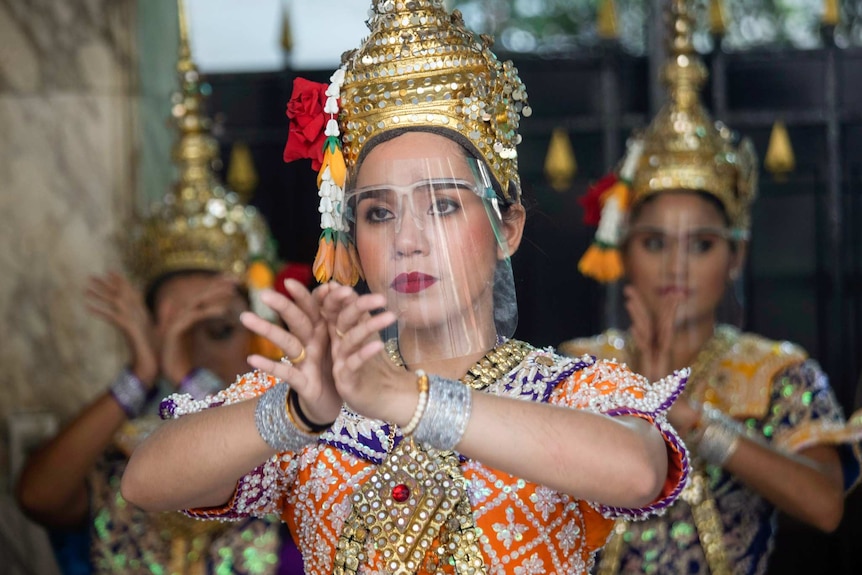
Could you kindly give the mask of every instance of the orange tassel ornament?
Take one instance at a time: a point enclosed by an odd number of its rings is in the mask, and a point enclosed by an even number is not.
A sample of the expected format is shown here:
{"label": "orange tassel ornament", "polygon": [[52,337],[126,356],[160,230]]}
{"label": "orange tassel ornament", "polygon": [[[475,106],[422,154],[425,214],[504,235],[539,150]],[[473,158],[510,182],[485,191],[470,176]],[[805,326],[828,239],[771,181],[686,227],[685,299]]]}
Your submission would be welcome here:
{"label": "orange tassel ornament", "polygon": [[609,283],[619,280],[625,272],[619,248],[623,227],[630,207],[631,197],[630,183],[632,180],[643,149],[643,141],[635,140],[629,144],[629,148],[618,176],[612,174],[603,178],[591,187],[581,203],[585,206],[587,223],[599,225],[593,241],[578,263],[578,269],[584,275],[602,283]]}
{"label": "orange tassel ornament", "polygon": [[332,277],[334,268],[335,248],[332,230],[327,229],[321,234],[319,242],[318,249],[312,268],[314,276],[318,283],[324,283],[329,281]]}

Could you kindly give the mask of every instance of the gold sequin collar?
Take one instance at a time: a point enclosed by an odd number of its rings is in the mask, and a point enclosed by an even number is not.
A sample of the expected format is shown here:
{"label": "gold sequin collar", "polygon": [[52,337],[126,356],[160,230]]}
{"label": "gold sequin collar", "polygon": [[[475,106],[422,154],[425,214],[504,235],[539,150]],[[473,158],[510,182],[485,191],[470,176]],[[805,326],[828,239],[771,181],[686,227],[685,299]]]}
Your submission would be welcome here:
{"label": "gold sequin collar", "polygon": [[[487,353],[484,357],[474,364],[460,380],[464,384],[476,390],[484,389],[508,373],[523,361],[526,356],[534,349],[530,344],[519,340],[509,339],[499,344]],[[400,367],[404,367],[404,362],[399,351],[397,339],[393,338],[386,341],[385,348],[391,362]]]}

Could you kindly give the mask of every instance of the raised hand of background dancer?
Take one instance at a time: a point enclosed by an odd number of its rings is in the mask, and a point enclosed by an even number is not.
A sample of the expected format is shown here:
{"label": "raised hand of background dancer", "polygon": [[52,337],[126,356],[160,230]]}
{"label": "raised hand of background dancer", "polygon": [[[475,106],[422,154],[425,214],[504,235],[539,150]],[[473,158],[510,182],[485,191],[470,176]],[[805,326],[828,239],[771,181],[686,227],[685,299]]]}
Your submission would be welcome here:
{"label": "raised hand of background dancer", "polygon": [[191,295],[181,297],[174,294],[168,294],[165,300],[158,303],[157,313],[160,318],[157,334],[162,342],[159,355],[159,365],[162,375],[177,387],[196,366],[198,362],[193,355],[193,328],[202,321],[220,319],[230,321],[239,312],[231,307],[236,298],[237,290],[236,281],[228,276],[214,278],[205,289]]}
{"label": "raised hand of background dancer", "polygon": [[[650,313],[640,293],[633,286],[629,285],[624,288],[625,307],[631,320],[630,332],[637,349],[635,370],[653,382],[669,375],[673,368],[672,346],[677,315],[683,297],[676,294],[669,294],[663,299],[659,314],[655,317]],[[668,413],[668,419],[678,432],[686,435],[700,419],[700,408],[683,398],[679,398]]]}
{"label": "raised hand of background dancer", "polygon": [[116,272],[110,272],[103,275],[90,277],[85,293],[86,307],[91,313],[115,326],[122,332],[130,351],[130,369],[146,386],[154,385],[159,369],[158,353],[154,322],[145,305],[142,293],[130,283],[126,277]]}

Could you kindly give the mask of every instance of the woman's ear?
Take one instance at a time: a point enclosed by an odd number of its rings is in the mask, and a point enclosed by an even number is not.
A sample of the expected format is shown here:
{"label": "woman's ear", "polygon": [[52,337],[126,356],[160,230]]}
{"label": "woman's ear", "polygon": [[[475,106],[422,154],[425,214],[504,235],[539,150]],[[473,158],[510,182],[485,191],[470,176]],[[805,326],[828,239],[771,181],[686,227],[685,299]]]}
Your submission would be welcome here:
{"label": "woman's ear", "polygon": [[730,264],[729,273],[729,281],[735,281],[740,277],[744,267],[747,255],[748,241],[739,241],[737,244],[736,249],[733,253]]}
{"label": "woman's ear", "polygon": [[522,204],[514,204],[509,207],[504,216],[502,222],[502,234],[506,241],[508,250],[508,254],[503,254],[498,248],[498,259],[503,259],[506,257],[511,257],[518,249],[522,239],[526,218],[526,212]]}

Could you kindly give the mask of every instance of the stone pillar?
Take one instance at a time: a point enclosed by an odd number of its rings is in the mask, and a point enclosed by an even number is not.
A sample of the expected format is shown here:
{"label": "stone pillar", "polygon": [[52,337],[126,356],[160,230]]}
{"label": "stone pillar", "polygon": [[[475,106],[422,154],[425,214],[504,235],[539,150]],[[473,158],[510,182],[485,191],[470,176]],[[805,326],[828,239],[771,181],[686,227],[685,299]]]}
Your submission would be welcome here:
{"label": "stone pillar", "polygon": [[[137,194],[136,126],[137,102],[136,2],[132,0],[0,0],[0,247],[0,430],[0,513],[6,518],[0,525],[0,555],[13,559],[6,572],[52,573],[50,553],[32,553],[40,538],[28,536],[28,530],[9,513],[15,508],[8,494],[13,481],[8,436],[19,437],[20,428],[9,432],[10,421],[25,421],[27,411],[48,411],[62,424],[107,385],[125,359],[125,346],[115,330],[87,313],[83,296],[87,276],[122,266],[119,245]],[[25,560],[38,562],[26,566],[15,563]]]}

